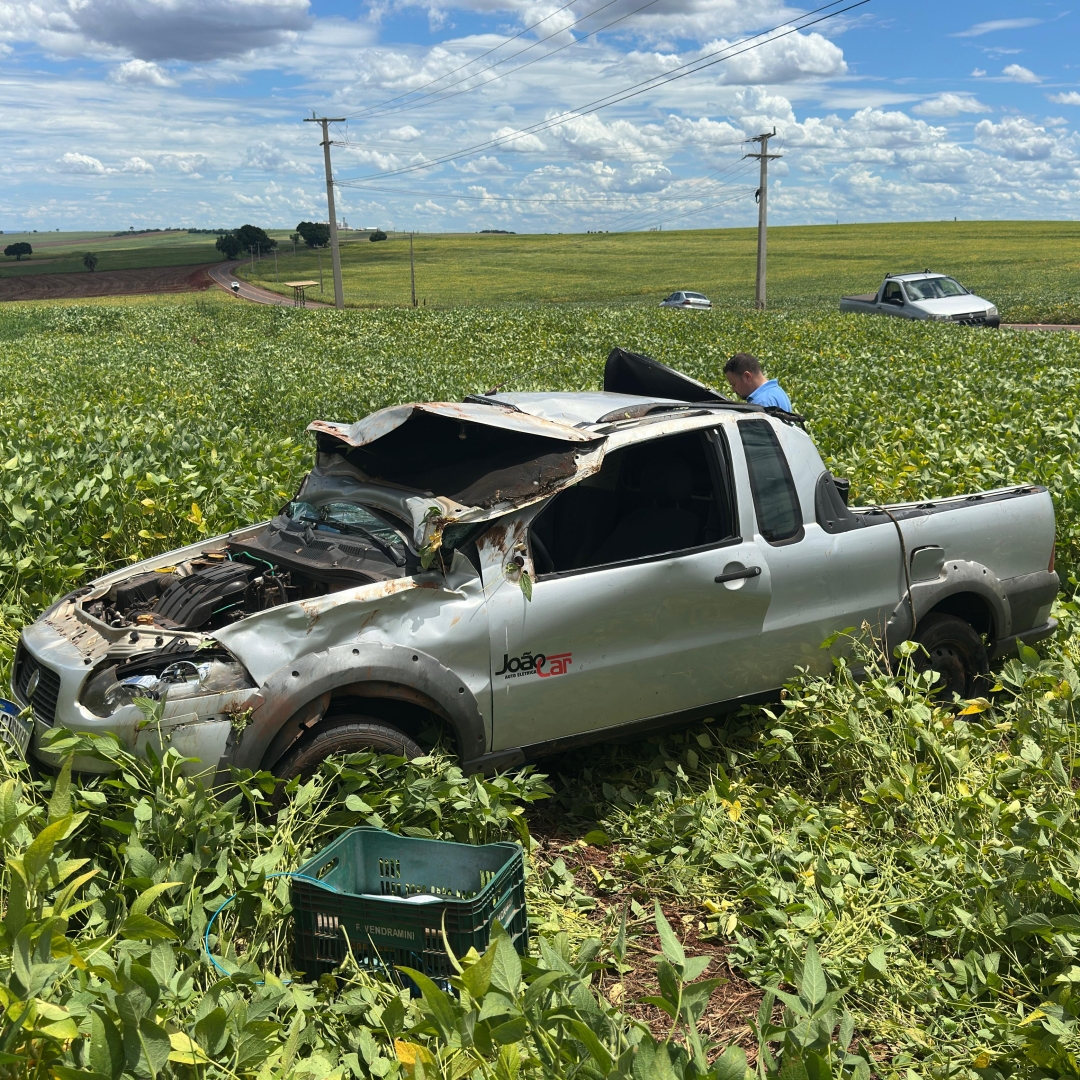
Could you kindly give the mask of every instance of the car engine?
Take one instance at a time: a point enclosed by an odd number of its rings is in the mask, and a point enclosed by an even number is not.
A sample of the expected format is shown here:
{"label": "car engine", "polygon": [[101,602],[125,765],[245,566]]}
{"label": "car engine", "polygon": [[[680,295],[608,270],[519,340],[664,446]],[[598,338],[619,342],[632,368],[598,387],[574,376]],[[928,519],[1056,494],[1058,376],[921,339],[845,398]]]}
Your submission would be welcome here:
{"label": "car engine", "polygon": [[174,566],[138,574],[115,584],[105,596],[84,603],[85,612],[114,628],[139,627],[169,631],[209,631],[269,607],[411,573],[416,560],[405,546],[308,525],[281,514],[258,533],[238,543],[227,543],[222,550],[208,552]]}

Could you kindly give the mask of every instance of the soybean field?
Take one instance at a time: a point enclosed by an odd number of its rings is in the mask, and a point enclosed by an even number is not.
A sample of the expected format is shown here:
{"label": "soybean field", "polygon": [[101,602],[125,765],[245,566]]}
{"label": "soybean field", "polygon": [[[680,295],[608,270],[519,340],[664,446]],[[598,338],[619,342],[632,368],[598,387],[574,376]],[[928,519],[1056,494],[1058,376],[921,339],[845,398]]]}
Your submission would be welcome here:
{"label": "soybean field", "polygon": [[[790,1077],[986,1078],[1080,1076],[1080,744],[1073,702],[1080,693],[1080,625],[1072,575],[1080,565],[1080,338],[840,316],[815,310],[686,312],[581,305],[315,311],[241,306],[227,296],[0,309],[0,659],[7,670],[19,628],[59,594],[104,571],[268,515],[290,497],[313,456],[310,419],[350,420],[402,400],[461,398],[499,383],[518,389],[596,389],[612,346],[646,352],[715,386],[732,351],[754,351],[790,393],[833,472],[852,479],[852,502],[909,500],[1035,481],[1049,486],[1057,507],[1061,634],[1005,664],[992,697],[946,708],[905,664],[894,673],[859,643],[872,677],[857,684],[843,665],[828,679],[796,678],[780,704],[626,746],[602,746],[490,780],[466,778],[440,750],[414,763],[362,754],[324,767],[276,812],[266,801],[270,777],[239,775],[226,791],[182,776],[175,756],[136,762],[109,740],[57,740],[57,752],[99,755],[117,766],[109,779],[40,776],[5,756],[1,789],[0,1076],[246,1078],[697,1078]],[[361,823],[472,842],[519,838],[529,845],[530,957],[521,961],[498,935],[486,955],[463,957],[451,992],[420,982],[418,997],[347,961],[338,979],[289,982],[288,883],[267,875],[293,869],[345,827]],[[210,967],[202,947],[209,918],[227,896],[238,894],[209,937],[229,976]]]}

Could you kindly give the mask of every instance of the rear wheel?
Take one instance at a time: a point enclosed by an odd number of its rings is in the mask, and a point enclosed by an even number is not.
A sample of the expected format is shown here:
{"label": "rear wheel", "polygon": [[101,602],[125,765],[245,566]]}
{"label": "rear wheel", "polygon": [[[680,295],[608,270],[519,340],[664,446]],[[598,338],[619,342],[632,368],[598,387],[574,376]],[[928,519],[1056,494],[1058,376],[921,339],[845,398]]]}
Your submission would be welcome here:
{"label": "rear wheel", "polygon": [[332,725],[325,727],[303,740],[272,768],[274,775],[286,781],[298,776],[303,780],[308,779],[325,759],[331,756],[368,751],[384,754],[401,755],[411,759],[421,756],[425,752],[416,742],[402,731],[380,721],[361,716],[342,716],[336,718]]}
{"label": "rear wheel", "polygon": [[928,615],[918,627],[914,639],[925,648],[926,652],[919,651],[912,657],[917,671],[934,670],[940,675],[934,690],[944,699],[951,700],[954,695],[964,698],[974,697],[989,671],[988,655],[981,638],[971,625],[958,617],[939,613]]}

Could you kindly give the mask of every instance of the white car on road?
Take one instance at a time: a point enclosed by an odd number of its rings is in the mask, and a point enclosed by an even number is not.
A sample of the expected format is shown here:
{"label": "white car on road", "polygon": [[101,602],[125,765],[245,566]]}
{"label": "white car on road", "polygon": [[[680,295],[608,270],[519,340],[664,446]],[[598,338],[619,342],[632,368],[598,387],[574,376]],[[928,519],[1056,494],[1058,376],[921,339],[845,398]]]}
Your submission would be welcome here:
{"label": "white car on road", "polygon": [[711,301],[701,293],[686,291],[676,291],[660,303],[660,307],[689,308],[702,310],[711,309]]}

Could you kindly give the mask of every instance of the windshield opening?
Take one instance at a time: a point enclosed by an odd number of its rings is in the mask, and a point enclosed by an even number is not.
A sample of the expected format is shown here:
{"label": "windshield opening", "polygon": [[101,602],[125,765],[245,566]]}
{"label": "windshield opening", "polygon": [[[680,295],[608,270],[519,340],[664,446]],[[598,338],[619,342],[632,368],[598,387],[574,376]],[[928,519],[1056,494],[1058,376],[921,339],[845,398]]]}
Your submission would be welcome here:
{"label": "windshield opening", "polygon": [[968,292],[960,283],[950,277],[942,276],[937,277],[904,282],[904,287],[911,301],[930,300],[964,295]]}
{"label": "windshield opening", "polygon": [[402,554],[407,550],[402,534],[382,518],[363,505],[356,502],[337,500],[318,505],[305,501],[295,500],[283,507],[282,514],[292,521],[311,527],[313,531],[365,536],[374,541],[381,549]]}

